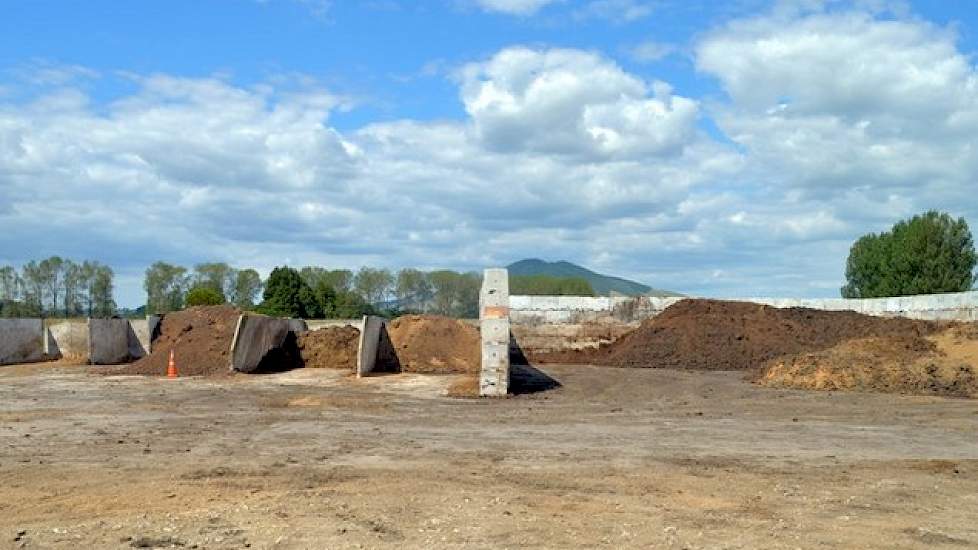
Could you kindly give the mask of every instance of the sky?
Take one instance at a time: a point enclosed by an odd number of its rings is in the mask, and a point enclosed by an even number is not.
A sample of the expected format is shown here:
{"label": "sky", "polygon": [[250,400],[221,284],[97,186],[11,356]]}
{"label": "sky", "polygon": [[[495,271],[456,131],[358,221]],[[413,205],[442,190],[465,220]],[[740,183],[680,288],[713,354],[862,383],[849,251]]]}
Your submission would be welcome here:
{"label": "sky", "polygon": [[840,292],[848,249],[857,237],[929,209],[941,209],[978,226],[978,2],[689,0],[179,0],[132,2],[6,2],[0,11],[0,264],[17,265],[52,255],[102,261],[116,269],[116,301],[129,308],[143,303],[142,274],[157,259],[186,266],[213,260],[266,273],[276,265],[481,270],[529,257],[573,262],[666,289],[704,296],[835,297]]}

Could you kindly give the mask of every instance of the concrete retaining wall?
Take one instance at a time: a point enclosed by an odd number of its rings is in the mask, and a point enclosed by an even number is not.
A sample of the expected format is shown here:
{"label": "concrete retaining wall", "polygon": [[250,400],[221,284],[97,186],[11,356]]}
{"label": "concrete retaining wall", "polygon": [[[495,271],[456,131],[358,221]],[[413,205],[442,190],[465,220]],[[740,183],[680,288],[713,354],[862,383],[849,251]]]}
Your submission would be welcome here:
{"label": "concrete retaining wall", "polygon": [[[638,326],[643,320],[656,316],[668,307],[685,298],[623,297],[514,296],[509,299],[511,326],[515,346],[527,352],[541,352],[592,347],[611,342]],[[879,316],[900,316],[917,319],[936,320],[978,321],[978,291],[971,292],[874,299],[815,299],[737,298],[731,300],[763,304],[781,308],[800,307],[825,310],[850,311]]]}
{"label": "concrete retaining wall", "polygon": [[160,327],[159,326],[161,318],[155,315],[151,315],[143,320],[130,320],[130,327],[129,342],[130,354],[133,359],[139,358],[149,354],[152,350],[152,342],[159,334]]}
{"label": "concrete retaining wall", "polygon": [[305,321],[298,319],[285,319],[256,315],[244,314],[239,317],[230,350],[230,369],[248,373],[258,370],[266,356],[274,352],[288,351],[284,346],[289,338],[293,338],[296,333],[308,330]]}
{"label": "concrete retaining wall", "polygon": [[46,358],[44,352],[45,346],[44,337],[45,333],[42,319],[0,319],[0,364],[10,364],[41,361]]}
{"label": "concrete retaining wall", "polygon": [[356,372],[356,377],[359,378],[368,375],[375,370],[378,364],[378,355],[383,334],[386,330],[386,319],[376,316],[364,316],[360,325],[360,334],[358,344],[358,350]]}
{"label": "concrete retaining wall", "polygon": [[93,364],[119,364],[127,362],[131,359],[130,352],[130,343],[132,331],[128,319],[89,319],[89,362]]}
{"label": "concrete retaining wall", "polygon": [[493,397],[506,396],[509,390],[510,374],[510,300],[508,286],[508,269],[485,269],[480,294],[480,317],[481,365],[479,391],[480,396]]}
{"label": "concrete retaining wall", "polygon": [[88,361],[89,353],[89,324],[87,319],[48,319],[44,321],[47,328],[46,341],[47,346],[45,350],[46,355],[52,359],[63,358],[78,361]]}

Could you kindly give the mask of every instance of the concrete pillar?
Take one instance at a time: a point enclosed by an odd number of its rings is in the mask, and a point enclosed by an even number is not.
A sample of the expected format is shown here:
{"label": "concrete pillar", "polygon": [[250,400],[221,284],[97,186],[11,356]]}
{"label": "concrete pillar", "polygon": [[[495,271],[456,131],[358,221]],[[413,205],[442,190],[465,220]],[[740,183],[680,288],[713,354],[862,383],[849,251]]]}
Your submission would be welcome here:
{"label": "concrete pillar", "polygon": [[508,277],[508,270],[498,269],[486,269],[480,294],[480,327],[482,356],[481,361],[480,396],[505,396],[508,392],[510,369],[509,349],[510,335]]}

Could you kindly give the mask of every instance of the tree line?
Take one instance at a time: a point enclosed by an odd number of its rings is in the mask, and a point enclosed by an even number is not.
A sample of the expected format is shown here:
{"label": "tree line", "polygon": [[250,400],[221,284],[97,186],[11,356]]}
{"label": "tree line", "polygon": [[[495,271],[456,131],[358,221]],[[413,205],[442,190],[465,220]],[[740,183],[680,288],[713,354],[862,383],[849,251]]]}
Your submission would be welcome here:
{"label": "tree line", "polygon": [[[164,313],[196,305],[232,304],[240,308],[270,315],[304,318],[353,318],[368,314],[393,316],[406,313],[428,313],[462,318],[477,317],[481,274],[446,270],[424,271],[408,267],[397,271],[380,268],[363,267],[356,271],[312,266],[294,268],[286,266],[276,267],[264,282],[254,269],[239,270],[222,263],[197,264],[192,270],[158,261],[146,271],[147,309],[148,313]],[[594,296],[593,289],[585,279],[539,276],[511,276],[511,292],[527,294],[577,295]]]}
{"label": "tree line", "polygon": [[23,265],[19,271],[11,266],[0,266],[0,314],[4,317],[110,317],[116,314],[116,306],[113,296],[113,282],[114,274],[111,268],[96,261],[85,260],[79,263],[59,256],[52,256],[39,261],[33,260]]}

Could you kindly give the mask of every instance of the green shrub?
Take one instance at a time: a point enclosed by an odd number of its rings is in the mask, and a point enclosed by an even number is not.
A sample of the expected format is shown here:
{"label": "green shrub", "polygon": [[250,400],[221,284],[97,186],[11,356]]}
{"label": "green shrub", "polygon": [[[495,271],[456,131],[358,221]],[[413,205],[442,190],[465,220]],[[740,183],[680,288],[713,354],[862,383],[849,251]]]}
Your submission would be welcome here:
{"label": "green shrub", "polygon": [[220,305],[226,303],[224,295],[219,291],[210,286],[202,286],[193,287],[187,294],[185,302],[187,307],[198,306]]}

